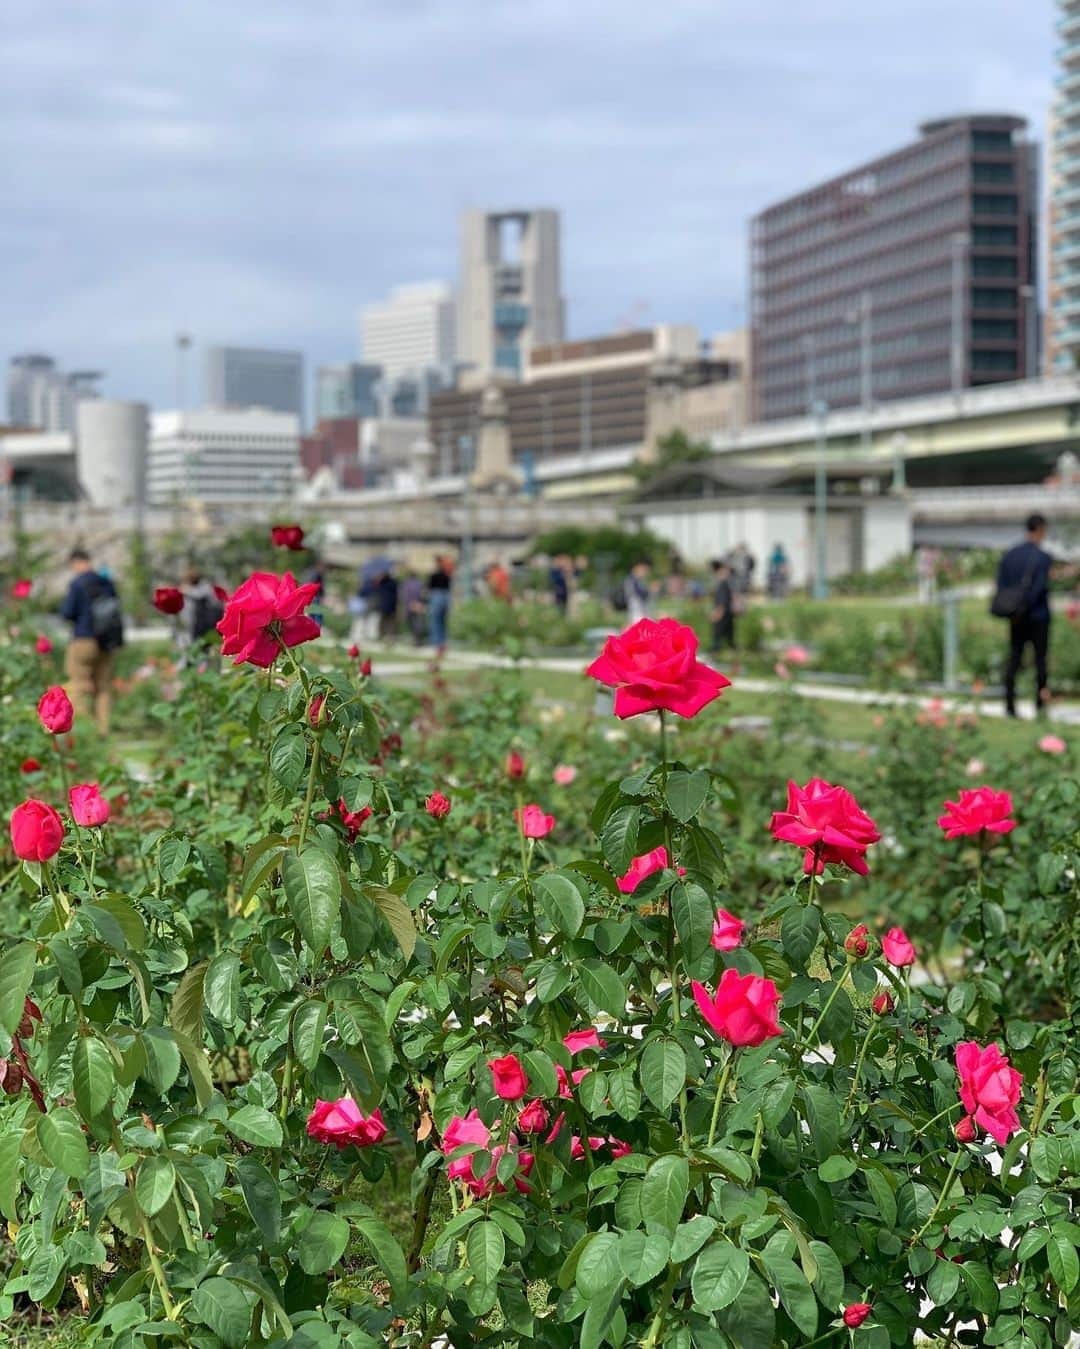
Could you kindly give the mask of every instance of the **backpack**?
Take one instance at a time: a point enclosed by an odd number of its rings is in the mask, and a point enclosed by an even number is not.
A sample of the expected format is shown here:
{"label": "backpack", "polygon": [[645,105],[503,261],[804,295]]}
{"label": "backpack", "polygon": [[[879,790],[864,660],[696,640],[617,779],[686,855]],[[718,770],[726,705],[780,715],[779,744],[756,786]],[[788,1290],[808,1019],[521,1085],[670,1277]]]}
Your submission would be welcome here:
{"label": "backpack", "polygon": [[101,577],[95,577],[90,590],[89,601],[91,624],[93,635],[102,651],[107,652],[117,649],[124,644],[123,616],[119,600],[114,590],[107,589]]}
{"label": "backpack", "polygon": [[191,623],[191,636],[193,641],[197,641],[215,630],[224,613],[224,607],[212,592],[198,594],[195,598]]}
{"label": "backpack", "polygon": [[1030,606],[1029,590],[1038,558],[1037,552],[1030,560],[1023,577],[1019,585],[997,587],[991,601],[990,612],[992,616],[1011,620],[1019,620],[1024,616]]}
{"label": "backpack", "polygon": [[629,606],[626,583],[622,582],[610,592],[609,599],[612,606],[617,612],[625,612]]}

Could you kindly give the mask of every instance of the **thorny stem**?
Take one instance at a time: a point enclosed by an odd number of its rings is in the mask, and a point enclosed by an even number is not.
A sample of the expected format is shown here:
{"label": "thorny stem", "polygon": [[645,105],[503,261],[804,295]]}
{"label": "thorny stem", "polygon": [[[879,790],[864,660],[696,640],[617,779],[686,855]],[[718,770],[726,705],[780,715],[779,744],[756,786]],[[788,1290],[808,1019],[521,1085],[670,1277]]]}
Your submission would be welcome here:
{"label": "thorny stem", "polygon": [[726,1088],[735,1058],[735,1054],[733,1051],[724,1065],[716,1091],[708,1136],[707,1146],[712,1147],[715,1137],[721,1101]]}
{"label": "thorny stem", "polygon": [[40,864],[42,873],[45,877],[47,886],[49,890],[59,931],[66,931],[68,919],[64,912],[64,908],[50,863],[46,861]]}
{"label": "thorny stem", "polygon": [[315,789],[317,772],[320,758],[321,740],[316,736],[312,752],[312,757],[298,839],[297,852],[302,852],[306,838]]}
{"label": "thorny stem", "polygon": [[677,1280],[680,1266],[672,1264],[658,1298],[657,1309],[646,1338],[642,1342],[642,1349],[654,1349],[660,1341],[665,1314],[671,1303],[673,1290]]}
{"label": "thorny stem", "polygon": [[864,1037],[857,1057],[852,1084],[843,1109],[846,1116],[850,1111],[853,1105],[863,1064],[870,1040],[878,1027],[871,1019]]}
{"label": "thorny stem", "polygon": [[941,1209],[950,1190],[960,1161],[963,1154],[959,1148],[953,1156],[950,1167],[938,1198],[927,1220],[919,1230],[910,1240],[909,1245],[915,1245],[932,1225]]}

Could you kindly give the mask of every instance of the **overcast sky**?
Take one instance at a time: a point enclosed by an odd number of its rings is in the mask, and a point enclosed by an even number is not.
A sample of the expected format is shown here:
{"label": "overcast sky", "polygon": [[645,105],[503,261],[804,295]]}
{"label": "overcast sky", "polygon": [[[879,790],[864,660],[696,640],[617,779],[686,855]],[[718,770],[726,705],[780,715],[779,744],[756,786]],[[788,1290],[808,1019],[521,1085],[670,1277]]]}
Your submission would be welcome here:
{"label": "overcast sky", "polygon": [[687,321],[709,332],[731,327],[745,315],[747,217],[778,198],[907,141],[919,119],[959,110],[1018,111],[1044,140],[1055,42],[1052,0],[454,0],[188,0],[173,6],[138,0],[16,0],[5,8],[4,73],[0,86],[0,359],[22,349],[49,352],[71,367],[104,367],[107,393],[168,405],[174,401],[173,333],[188,329],[197,340],[300,347],[310,364],[358,356],[357,310],[399,282],[455,277],[457,212],[464,206],[553,205],[562,211],[564,283],[571,336],[594,334],[628,322]]}

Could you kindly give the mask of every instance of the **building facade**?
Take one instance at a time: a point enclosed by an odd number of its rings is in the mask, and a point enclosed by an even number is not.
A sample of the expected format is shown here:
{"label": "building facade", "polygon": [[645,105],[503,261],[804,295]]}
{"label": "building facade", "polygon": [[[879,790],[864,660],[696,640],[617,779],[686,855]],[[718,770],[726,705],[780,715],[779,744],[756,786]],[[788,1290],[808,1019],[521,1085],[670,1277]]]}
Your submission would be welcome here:
{"label": "building facade", "polygon": [[365,362],[381,367],[387,384],[392,384],[401,376],[415,376],[430,370],[438,371],[448,380],[455,361],[455,308],[452,288],[443,282],[428,282],[396,287],[385,301],[367,306],[360,313],[361,352]]}
{"label": "building facade", "polygon": [[294,413],[254,407],[243,409],[209,409],[155,413],[151,418],[146,490],[151,504],[166,505],[188,500],[227,503],[261,496],[280,499],[292,493],[300,473],[300,418]]}
{"label": "building facade", "polygon": [[103,375],[97,371],[61,372],[53,358],[39,353],[14,356],[9,363],[7,379],[7,420],[13,426],[38,429],[46,431],[74,431],[77,406],[81,401],[99,398],[97,385]]}
{"label": "building facade", "polygon": [[485,375],[497,373],[509,378],[520,378],[531,349],[563,340],[565,320],[561,281],[559,212],[549,209],[494,211],[468,210],[462,215],[460,225],[460,264],[457,326],[459,362]]}
{"label": "building facade", "polygon": [[382,378],[382,368],[376,365],[348,362],[317,367],[315,378],[315,421],[345,418],[364,418],[378,415],[380,382]]}
{"label": "building facade", "polygon": [[1007,115],[971,115],[926,122],[916,142],[764,210],[751,225],[751,306],[755,420],[799,416],[818,401],[832,408],[862,405],[868,410],[878,401],[1023,378],[1033,372],[1038,323],[1036,281],[1037,149],[1024,138],[1025,119]]}
{"label": "building facade", "polygon": [[260,408],[276,412],[294,414],[302,423],[304,414],[304,363],[302,353],[297,351],[212,345],[205,353],[205,403],[209,408],[224,409]]}
{"label": "building facade", "polygon": [[1049,242],[1047,262],[1048,282],[1045,367],[1048,373],[1073,370],[1080,366],[1080,0],[1059,0],[1056,94],[1052,111],[1049,156]]}

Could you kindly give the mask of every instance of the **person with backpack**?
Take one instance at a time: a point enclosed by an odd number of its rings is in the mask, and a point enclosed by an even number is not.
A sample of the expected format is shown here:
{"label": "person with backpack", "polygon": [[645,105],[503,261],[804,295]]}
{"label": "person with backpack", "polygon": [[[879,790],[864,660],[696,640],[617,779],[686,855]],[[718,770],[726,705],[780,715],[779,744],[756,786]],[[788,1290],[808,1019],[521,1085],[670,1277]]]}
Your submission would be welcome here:
{"label": "person with backpack", "polygon": [[209,637],[216,636],[216,626],[223,616],[224,607],[213,584],[204,578],[197,567],[191,565],[185,573],[182,589],[184,596],[184,609],[182,613],[184,629],[181,635],[184,647],[207,647]]}
{"label": "person with backpack", "polygon": [[1037,512],[1026,520],[1026,539],[1006,552],[999,563],[996,588],[991,605],[991,614],[1009,621],[1009,653],[1004,676],[1006,712],[1009,717],[1016,717],[1016,678],[1022,664],[1025,647],[1030,644],[1033,650],[1036,672],[1036,715],[1045,714],[1050,698],[1048,683],[1048,650],[1050,623],[1049,586],[1053,558],[1042,546],[1047,534],[1047,520]]}
{"label": "person with backpack", "polygon": [[72,624],[72,635],[66,651],[65,664],[69,692],[76,712],[81,715],[93,715],[101,735],[108,734],[111,710],[111,687],[115,653],[124,643],[123,616],[115,586],[110,578],[93,568],[89,555],[83,548],[75,548],[70,555],[69,562],[72,578],[60,610],[61,616]]}

